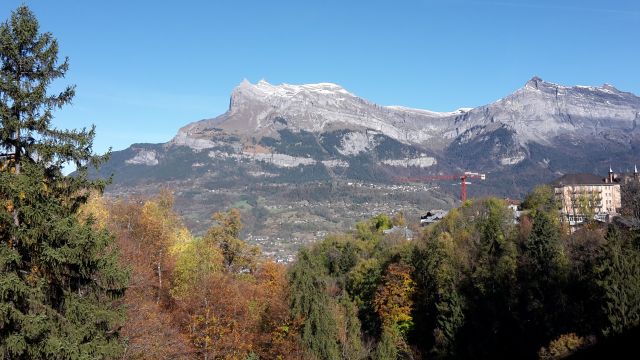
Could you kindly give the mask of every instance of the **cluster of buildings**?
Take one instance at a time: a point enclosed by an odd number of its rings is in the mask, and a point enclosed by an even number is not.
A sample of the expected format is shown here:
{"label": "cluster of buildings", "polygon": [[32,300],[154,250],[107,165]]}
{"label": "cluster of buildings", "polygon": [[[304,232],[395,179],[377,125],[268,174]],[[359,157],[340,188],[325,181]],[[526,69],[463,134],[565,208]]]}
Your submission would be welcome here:
{"label": "cluster of buildings", "polygon": [[622,207],[621,190],[621,184],[632,182],[640,182],[640,175],[636,166],[633,173],[614,173],[611,167],[605,178],[590,174],[567,174],[552,182],[556,198],[561,207],[562,221],[567,221],[569,225],[576,226],[590,219],[594,219],[603,222],[610,222],[613,217],[619,215],[618,211]]}
{"label": "cluster of buildings", "polygon": [[[573,228],[592,219],[601,222],[611,222],[614,217],[618,216],[622,206],[621,185],[633,182],[640,183],[640,174],[636,165],[632,173],[616,173],[610,168],[607,176],[603,178],[593,174],[567,174],[557,179],[551,183],[557,201],[560,207],[562,221],[566,222]],[[439,209],[430,211],[421,217],[419,225],[424,226],[438,222],[447,215],[448,211]],[[513,210],[514,222],[518,222],[521,214],[519,201],[506,199],[509,207]]]}

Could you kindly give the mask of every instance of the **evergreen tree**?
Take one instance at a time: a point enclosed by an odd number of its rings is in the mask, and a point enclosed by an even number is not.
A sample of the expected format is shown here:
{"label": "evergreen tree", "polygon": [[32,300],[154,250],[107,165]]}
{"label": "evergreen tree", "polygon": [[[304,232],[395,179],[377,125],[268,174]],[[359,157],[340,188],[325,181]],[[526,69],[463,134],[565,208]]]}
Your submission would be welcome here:
{"label": "evergreen tree", "polygon": [[461,358],[492,358],[512,354],[517,347],[512,344],[514,337],[514,315],[511,310],[516,303],[515,298],[517,263],[517,247],[515,241],[512,212],[501,199],[490,198],[473,203],[479,210],[475,225],[475,233],[469,266],[470,277],[467,283],[461,287],[467,297],[465,313],[465,323],[457,338],[455,348]]}
{"label": "evergreen tree", "polygon": [[565,292],[567,270],[566,261],[560,242],[560,230],[551,215],[543,211],[538,211],[535,215],[531,233],[524,246],[522,257],[522,265],[519,270],[519,274],[521,290],[522,317],[521,322],[525,328],[526,336],[530,346],[537,350],[551,340],[566,323],[562,318],[566,314],[567,306]]}
{"label": "evergreen tree", "polygon": [[[106,232],[92,229],[92,221],[80,221],[77,213],[80,206],[87,201],[90,191],[104,189],[105,181],[87,179],[89,166],[96,166],[105,158],[92,153],[93,130],[60,130],[51,126],[52,111],[69,103],[74,95],[74,87],[68,87],[59,93],[50,94],[48,90],[53,81],[64,76],[68,68],[67,58],[59,64],[57,42],[50,33],[40,33],[37,19],[25,5],[13,12],[10,19],[0,25],[0,159],[0,283],[0,351],[4,359],[46,359],[107,358],[117,356],[121,348],[118,338],[118,326],[122,320],[122,313],[113,303],[123,293],[127,275],[118,265],[112,237]],[[65,176],[62,171],[65,164],[72,164],[77,169],[76,176]]]}
{"label": "evergreen tree", "polygon": [[338,337],[341,353],[341,358],[347,360],[357,360],[363,358],[364,351],[361,339],[362,335],[361,330],[361,324],[357,316],[358,311],[357,307],[351,299],[344,293],[338,300],[335,307],[338,308]]}
{"label": "evergreen tree", "polygon": [[459,271],[455,251],[455,243],[451,233],[443,232],[426,239],[425,243],[414,247],[412,263],[415,269],[413,276],[416,282],[415,307],[413,311],[416,324],[416,330],[413,334],[423,351],[431,353],[434,358],[446,358],[454,355],[454,348],[456,337],[460,329],[465,324],[465,300],[459,290],[459,284],[462,275]]}
{"label": "evergreen tree", "polygon": [[614,225],[608,229],[603,255],[597,270],[599,278],[597,282],[603,293],[603,311],[608,323],[602,332],[606,336],[618,334],[633,327],[640,325],[640,254],[620,233]]}
{"label": "evergreen tree", "polygon": [[301,339],[303,344],[317,359],[330,360],[339,358],[339,350],[336,331],[336,322],[330,311],[329,297],[326,292],[326,285],[322,279],[323,275],[319,261],[306,250],[301,250],[296,263],[290,273],[290,286],[291,290],[290,299],[291,314],[295,321],[301,322]]}
{"label": "evergreen tree", "polygon": [[384,329],[382,333],[381,338],[373,354],[372,359],[375,360],[394,360],[398,359],[398,349],[396,345],[397,333],[396,335],[392,329]]}

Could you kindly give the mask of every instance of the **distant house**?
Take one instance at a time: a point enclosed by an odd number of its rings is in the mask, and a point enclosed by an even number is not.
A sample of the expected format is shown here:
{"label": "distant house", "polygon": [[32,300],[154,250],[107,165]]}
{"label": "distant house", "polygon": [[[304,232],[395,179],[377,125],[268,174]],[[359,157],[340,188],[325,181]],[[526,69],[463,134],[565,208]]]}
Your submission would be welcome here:
{"label": "distant house", "polygon": [[621,196],[620,185],[616,179],[615,175],[611,169],[608,175],[605,179],[593,174],[567,174],[555,180],[550,184],[554,187],[555,195],[561,206],[561,211],[564,221],[566,221],[572,226],[578,225],[587,221],[587,217],[593,217],[596,221],[610,222],[612,218],[618,215],[618,211],[621,207]]}
{"label": "distant house", "polygon": [[507,198],[506,197],[505,201],[507,204],[508,208],[512,210],[513,214],[513,223],[515,224],[519,223],[522,212],[520,209],[521,207],[521,201]]}
{"label": "distant house", "polygon": [[430,224],[435,223],[443,219],[448,213],[448,211],[440,209],[429,210],[425,215],[421,216],[420,222],[421,226],[426,226]]}
{"label": "distant house", "polygon": [[383,234],[387,235],[398,234],[408,240],[412,240],[413,238],[413,231],[412,231],[405,226],[401,227],[399,226],[395,226],[390,229],[384,230],[383,229]]}

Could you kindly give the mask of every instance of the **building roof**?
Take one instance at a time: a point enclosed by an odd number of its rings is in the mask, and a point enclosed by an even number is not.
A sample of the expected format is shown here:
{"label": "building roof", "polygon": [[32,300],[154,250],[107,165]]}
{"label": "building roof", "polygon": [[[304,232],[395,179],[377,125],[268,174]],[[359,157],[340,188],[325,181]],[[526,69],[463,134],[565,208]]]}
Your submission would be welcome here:
{"label": "building roof", "polygon": [[506,201],[508,205],[513,205],[520,206],[522,202],[521,200],[506,198],[505,197],[505,201]]}
{"label": "building roof", "polygon": [[426,215],[421,216],[421,219],[424,219],[432,217],[441,219],[447,215],[449,211],[448,210],[438,209],[433,209],[429,211],[428,211]]}
{"label": "building roof", "polygon": [[437,222],[444,218],[448,213],[450,211],[439,209],[437,210],[431,210],[425,215],[421,216],[421,218],[420,222],[422,225],[427,224],[429,224]]}
{"label": "building roof", "polygon": [[557,187],[561,186],[582,185],[611,185],[604,182],[603,178],[593,174],[581,173],[579,174],[567,174],[551,182],[551,185]]}

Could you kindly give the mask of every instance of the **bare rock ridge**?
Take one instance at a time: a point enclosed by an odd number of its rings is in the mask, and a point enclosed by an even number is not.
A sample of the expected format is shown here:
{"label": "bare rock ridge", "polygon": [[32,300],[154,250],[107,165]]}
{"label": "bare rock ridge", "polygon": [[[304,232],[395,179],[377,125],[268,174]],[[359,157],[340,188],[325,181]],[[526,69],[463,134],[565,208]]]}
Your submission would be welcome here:
{"label": "bare rock ridge", "polygon": [[183,127],[169,143],[158,145],[139,144],[123,152],[108,168],[116,171],[116,182],[122,169],[127,168],[121,179],[128,182],[147,181],[164,167],[177,167],[177,160],[186,172],[172,176],[231,176],[221,172],[221,164],[232,162],[243,171],[243,178],[259,181],[298,181],[348,179],[387,182],[395,176],[446,173],[468,169],[494,173],[493,179],[510,185],[501,188],[507,193],[521,193],[532,184],[572,171],[599,172],[604,164],[613,163],[622,168],[639,161],[640,132],[636,126],[640,115],[640,97],[607,84],[600,86],[562,86],[534,77],[521,88],[494,103],[471,109],[465,108],[450,112],[438,112],[394,106],[381,106],[356,96],[337,84],[273,85],[263,81],[253,84],[245,80],[233,90],[228,111],[218,117],[191,123]]}
{"label": "bare rock ridge", "polygon": [[567,87],[543,81],[535,76],[514,93],[494,103],[476,108],[443,113],[395,106],[380,106],[355,96],[339,85],[327,83],[303,85],[272,85],[263,80],[254,85],[245,80],[232,92],[229,110],[219,117],[190,124],[179,131],[177,143],[184,138],[207,138],[209,129],[216,128],[241,135],[262,137],[276,134],[281,128],[318,133],[339,129],[361,130],[366,129],[377,131],[403,143],[423,145],[432,148],[441,148],[449,144],[467,131],[477,131],[478,126],[485,128],[491,124],[501,124],[517,132],[519,144],[524,146],[530,142],[548,143],[556,136],[577,131],[582,135],[597,135],[601,129],[626,131],[633,129],[640,110],[640,98],[630,93],[622,92],[607,84],[600,87],[575,86]]}

